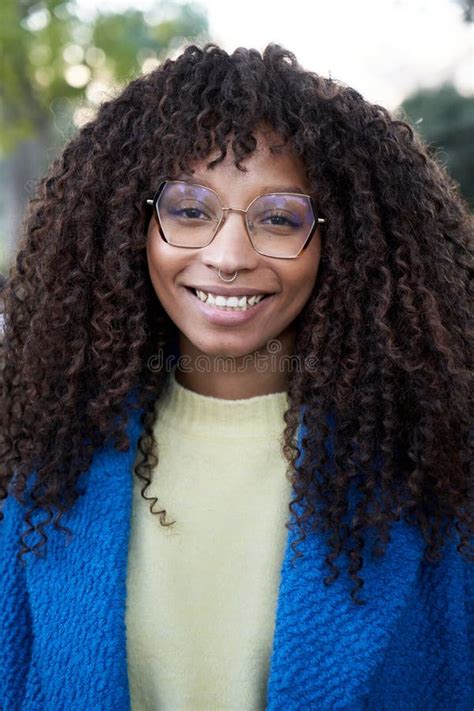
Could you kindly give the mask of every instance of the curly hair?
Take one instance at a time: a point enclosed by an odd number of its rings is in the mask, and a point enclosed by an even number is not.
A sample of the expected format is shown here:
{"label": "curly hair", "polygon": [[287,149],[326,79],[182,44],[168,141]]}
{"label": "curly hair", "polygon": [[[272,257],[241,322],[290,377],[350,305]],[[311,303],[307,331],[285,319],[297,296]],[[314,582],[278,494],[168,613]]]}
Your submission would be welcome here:
{"label": "curly hair", "polygon": [[[472,460],[469,273],[472,268],[472,218],[457,186],[410,126],[342,83],[303,69],[291,52],[272,42],[263,52],[239,47],[231,55],[212,43],[201,47],[190,44],[176,60],[166,59],[156,70],[131,82],[119,96],[101,105],[95,119],[80,129],[40,181],[30,204],[16,258],[3,291],[5,316],[0,403],[2,442],[0,500],[12,495],[25,506],[26,531],[21,535],[19,555],[40,551],[47,541],[46,524],[69,532],[59,521],[81,494],[75,484],[109,436],[118,452],[128,450],[126,395],[136,389],[143,414],[134,473],[143,483],[140,493],[165,527],[167,510],[154,511],[158,499],[146,495],[159,454],[153,430],[157,403],[165,383],[165,369],[148,367],[156,348],[169,349],[177,330],[158,301],[150,281],[145,252],[147,228],[151,215],[146,203],[162,180],[219,150],[209,169],[223,160],[230,146],[237,169],[256,148],[255,131],[264,123],[302,159],[319,212],[328,219],[322,233],[323,247],[315,289],[297,319],[295,350],[304,366],[290,373],[282,448],[295,495],[289,506],[299,533],[292,552],[311,530],[328,531],[327,586],[341,574],[334,560],[344,552],[352,582],[351,598],[358,605],[365,533],[373,527],[380,545],[372,553],[383,556],[391,524],[401,518],[424,536],[426,561],[438,561],[447,536],[458,533],[457,551],[468,557],[474,530]],[[29,510],[24,496],[32,469],[36,471]],[[303,458],[294,437],[301,419],[304,425]],[[360,496],[356,506],[349,512],[349,492],[353,486]],[[47,516],[35,525],[30,516],[40,508]],[[26,539],[35,531],[42,539],[31,548]],[[323,445],[330,435],[334,444],[331,458]]]}

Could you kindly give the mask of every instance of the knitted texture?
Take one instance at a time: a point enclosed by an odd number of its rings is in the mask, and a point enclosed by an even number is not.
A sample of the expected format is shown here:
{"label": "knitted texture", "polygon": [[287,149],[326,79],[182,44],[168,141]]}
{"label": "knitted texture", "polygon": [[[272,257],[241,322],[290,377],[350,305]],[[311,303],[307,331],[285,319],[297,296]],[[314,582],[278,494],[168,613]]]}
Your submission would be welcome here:
{"label": "knitted texture", "polygon": [[[365,583],[360,595],[368,602],[357,608],[348,595],[352,583],[346,571],[328,588],[322,582],[329,572],[324,563],[326,544],[321,534],[310,534],[297,547],[304,555],[293,562],[292,540],[297,539],[297,528],[290,529],[281,572],[270,673],[267,690],[267,711],[300,711],[474,711],[474,565],[458,554],[452,538],[446,543],[440,563],[423,562],[423,543],[418,529],[399,522],[394,524],[385,555],[378,559],[366,558],[363,571]],[[64,533],[48,526],[47,556],[39,559],[28,553],[25,568],[16,560],[19,533],[27,527],[23,521],[24,510],[10,495],[4,505],[5,518],[0,524],[0,708],[5,711],[129,711],[125,617],[127,557],[132,499],[132,470],[140,427],[139,412],[132,412],[127,426],[132,445],[125,454],[106,446],[96,453],[90,469],[80,479],[85,493],[61,521],[74,532],[69,542]],[[40,521],[46,516],[36,511],[32,520]],[[298,434],[300,449],[304,429],[301,425]]]}

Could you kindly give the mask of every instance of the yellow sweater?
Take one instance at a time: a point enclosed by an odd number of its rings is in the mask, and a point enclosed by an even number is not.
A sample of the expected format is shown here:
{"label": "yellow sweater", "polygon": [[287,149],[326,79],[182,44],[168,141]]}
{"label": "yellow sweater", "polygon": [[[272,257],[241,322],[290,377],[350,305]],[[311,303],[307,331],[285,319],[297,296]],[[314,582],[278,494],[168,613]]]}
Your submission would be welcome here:
{"label": "yellow sweater", "polygon": [[289,405],[286,391],[238,400],[228,400],[201,395],[179,385],[172,371],[168,377],[168,387],[160,399],[155,432],[159,459],[147,496],[158,496],[154,510],[167,509],[167,520],[177,522],[171,527],[162,527],[140,494],[141,483],[134,474],[134,491],[127,575],[127,598],[126,617],[128,666],[132,711],[244,711],[264,709],[281,567],[288,533],[285,526],[292,487],[286,476],[287,464],[280,449],[284,425],[283,414]]}

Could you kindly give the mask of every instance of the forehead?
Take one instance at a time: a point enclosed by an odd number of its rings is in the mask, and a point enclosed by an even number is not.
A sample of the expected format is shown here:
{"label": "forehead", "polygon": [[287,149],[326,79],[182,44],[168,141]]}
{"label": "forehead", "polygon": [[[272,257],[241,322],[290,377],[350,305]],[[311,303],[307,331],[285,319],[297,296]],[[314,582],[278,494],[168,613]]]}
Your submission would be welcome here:
{"label": "forehead", "polygon": [[253,152],[239,161],[246,170],[242,172],[235,164],[236,159],[232,147],[232,135],[227,140],[227,152],[224,158],[211,169],[208,164],[222,155],[219,148],[213,149],[206,158],[190,162],[184,171],[178,169],[173,177],[203,184],[216,190],[246,188],[262,193],[273,192],[299,192],[306,193],[310,188],[307,178],[305,164],[292,148],[291,144],[283,145],[283,141],[274,133],[255,132],[257,143]]}
{"label": "forehead", "polygon": [[[282,193],[305,193],[306,189],[304,186],[296,183],[276,183],[261,185],[259,189],[259,194]],[[208,180],[208,177],[197,174],[192,174],[188,172],[181,172],[176,175],[175,179],[197,184],[216,190],[215,184],[219,182],[217,181]]]}

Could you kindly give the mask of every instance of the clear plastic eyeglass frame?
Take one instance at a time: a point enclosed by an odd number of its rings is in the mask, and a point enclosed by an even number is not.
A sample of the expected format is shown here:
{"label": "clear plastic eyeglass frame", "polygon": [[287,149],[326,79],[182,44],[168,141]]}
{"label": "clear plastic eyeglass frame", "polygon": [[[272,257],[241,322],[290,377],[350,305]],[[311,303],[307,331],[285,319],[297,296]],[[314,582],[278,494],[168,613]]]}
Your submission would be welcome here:
{"label": "clear plastic eyeglass frame", "polygon": [[[248,212],[254,203],[261,197],[268,197],[267,193],[255,197],[245,209],[227,207],[223,205],[219,195],[212,189],[201,184],[182,181],[165,180],[160,185],[153,198],[145,200],[148,205],[153,206],[159,228],[161,238],[168,244],[177,248],[192,249],[201,249],[207,246],[212,242],[224,221],[227,213],[232,212],[237,212],[243,215],[246,232],[250,242],[254,250],[261,255],[279,259],[296,259],[306,249],[315,233],[319,224],[326,223],[326,219],[318,217],[317,211],[313,198],[309,195],[301,193],[277,192],[270,194],[275,195],[295,195],[307,198],[309,201],[312,209],[314,221],[308,234],[296,255],[288,256],[279,256],[268,254],[257,249],[253,243],[246,217]],[[214,194],[217,199],[222,211],[221,217],[214,230],[214,231],[207,244],[194,247],[190,246],[176,245],[169,242],[164,233],[158,209],[158,200],[165,187],[168,183],[182,183],[202,188]]]}

